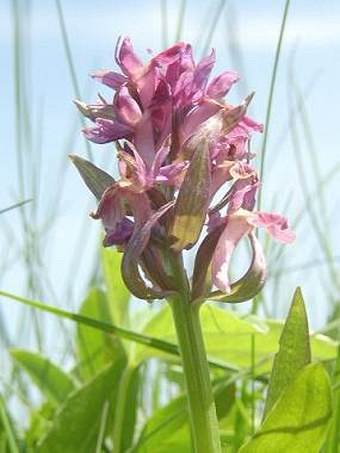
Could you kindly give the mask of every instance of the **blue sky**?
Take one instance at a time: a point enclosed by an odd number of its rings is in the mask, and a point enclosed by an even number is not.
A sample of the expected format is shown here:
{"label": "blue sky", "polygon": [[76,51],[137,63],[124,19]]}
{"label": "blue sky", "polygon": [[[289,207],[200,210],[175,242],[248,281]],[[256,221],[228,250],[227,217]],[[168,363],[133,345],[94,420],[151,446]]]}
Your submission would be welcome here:
{"label": "blue sky", "polygon": [[[340,129],[338,123],[340,99],[339,81],[340,19],[340,3],[334,0],[316,1],[299,0],[291,2],[275,93],[263,189],[264,208],[271,209],[275,199],[275,210],[293,218],[302,205],[300,175],[297,171],[289,125],[296,100],[290,72],[304,94],[321,175],[327,174],[339,161]],[[52,282],[58,293],[74,265],[72,250],[76,248],[80,233],[85,231],[89,238],[84,245],[85,251],[94,246],[99,226],[86,217],[88,210],[94,207],[94,202],[67,161],[67,154],[74,153],[85,156],[84,142],[79,131],[80,123],[72,101],[75,97],[66,60],[54,1],[31,1],[31,25],[27,33],[29,67],[27,68],[31,120],[33,125],[34,146],[41,149],[41,177],[38,203],[41,217],[53,202],[53,189],[58,186],[59,174],[57,170],[61,165],[67,167],[60,212],[48,237],[46,255]],[[94,100],[96,92],[104,89],[89,79],[88,74],[95,69],[112,67],[114,46],[119,35],[130,36],[140,54],[147,58],[146,48],[150,48],[157,52],[162,48],[162,33],[159,2],[152,0],[99,1],[75,0],[62,3],[79,85],[84,100]],[[284,1],[245,0],[241,1],[229,0],[213,34],[212,45],[216,50],[218,63],[215,72],[225,69],[235,69],[241,72],[242,80],[228,99],[236,103],[249,91],[257,91],[250,112],[258,121],[264,121],[273,61],[284,5]],[[11,2],[3,0],[0,5],[0,41],[1,123],[3,132],[0,141],[1,196],[0,207],[6,207],[17,200],[18,188],[15,152],[13,54]],[[209,22],[219,1],[196,0],[187,2],[181,39],[196,44],[205,40]],[[319,314],[325,317],[323,290],[324,275],[322,266],[309,272],[290,276],[285,297],[289,298],[296,283],[302,284],[309,298],[309,308],[315,325],[319,325]],[[288,262],[293,265],[323,258],[312,229],[307,221],[300,226],[298,240],[284,252]],[[317,214],[323,218],[330,217],[333,254],[339,256],[339,217],[334,214],[339,208],[338,184],[334,181],[328,186],[325,196],[326,201]],[[114,166],[112,148],[92,145],[95,162],[111,170]],[[167,35],[168,45],[174,41],[179,2],[167,1],[170,26]],[[16,278],[18,267],[2,278],[1,285],[7,290],[20,293],[23,283]],[[308,185],[312,188],[314,183],[306,139],[301,135],[304,171]],[[86,261],[77,264],[75,283],[77,296],[82,294],[81,275],[89,270]],[[6,221],[19,242],[21,233],[15,231],[16,213],[7,214]],[[254,150],[260,149],[261,137],[253,139]],[[6,249],[8,240],[4,236],[0,241],[2,250]],[[202,46],[197,45],[197,56],[202,50]]]}

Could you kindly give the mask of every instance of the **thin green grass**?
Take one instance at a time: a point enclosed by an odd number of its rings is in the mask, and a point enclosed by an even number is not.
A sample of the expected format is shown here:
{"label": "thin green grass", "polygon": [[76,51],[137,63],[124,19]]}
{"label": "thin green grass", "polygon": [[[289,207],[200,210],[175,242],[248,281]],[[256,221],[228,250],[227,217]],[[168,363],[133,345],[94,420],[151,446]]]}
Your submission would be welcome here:
{"label": "thin green grass", "polygon": [[6,208],[0,210],[0,214],[2,214],[4,213],[20,207],[24,206],[24,205],[33,201],[32,197],[31,199],[24,200],[20,202],[14,204]]}
{"label": "thin green grass", "polygon": [[[260,180],[264,182],[265,172],[265,161],[266,155],[267,145],[269,134],[274,98],[274,93],[277,77],[278,68],[281,54],[283,40],[290,4],[290,0],[286,0],[283,14],[281,24],[279,36],[275,54],[271,78],[265,121],[264,126],[264,133],[262,146],[261,151],[260,168],[259,170]],[[261,210],[262,204],[262,191],[259,192],[257,207],[258,205],[258,210]]]}
{"label": "thin green grass", "polygon": [[10,453],[20,453],[20,449],[18,444],[16,440],[16,437],[12,423],[7,413],[6,408],[5,402],[3,400],[1,396],[0,397],[0,418],[6,434],[8,441],[8,445]]}
{"label": "thin green grass", "polygon": [[[60,29],[61,31],[63,43],[64,48],[69,69],[73,88],[75,95],[77,99],[81,99],[81,94],[75,68],[74,59],[71,50],[65,21],[62,6],[60,0],[55,0]],[[91,160],[93,159],[91,148],[89,141],[85,140],[85,147],[88,159]],[[80,121],[83,127],[85,127],[85,121],[83,116],[79,114]]]}
{"label": "thin green grass", "polygon": [[[43,312],[49,313],[65,319],[71,320],[78,323],[83,324],[108,333],[116,334],[122,338],[131,341],[164,351],[175,356],[179,356],[179,349],[176,344],[166,341],[161,340],[111,324],[85,316],[74,313],[36,301],[23,297],[17,296],[7,292],[0,290],[0,296],[7,298],[25,305],[31,308],[35,308]],[[209,362],[212,366],[229,371],[238,371],[238,369],[214,359],[210,359]]]}

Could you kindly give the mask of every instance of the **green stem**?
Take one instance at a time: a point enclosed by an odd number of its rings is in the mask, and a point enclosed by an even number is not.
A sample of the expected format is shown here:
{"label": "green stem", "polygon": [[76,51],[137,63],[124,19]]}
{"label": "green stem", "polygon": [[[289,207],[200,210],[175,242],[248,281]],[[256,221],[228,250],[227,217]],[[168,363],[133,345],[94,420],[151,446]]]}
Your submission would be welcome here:
{"label": "green stem", "polygon": [[199,305],[190,303],[188,296],[178,295],[169,300],[172,311],[180,349],[188,399],[189,409],[189,414],[194,450],[195,453],[220,453],[221,449],[215,405],[212,390],[209,372],[209,366],[207,360],[199,316]]}

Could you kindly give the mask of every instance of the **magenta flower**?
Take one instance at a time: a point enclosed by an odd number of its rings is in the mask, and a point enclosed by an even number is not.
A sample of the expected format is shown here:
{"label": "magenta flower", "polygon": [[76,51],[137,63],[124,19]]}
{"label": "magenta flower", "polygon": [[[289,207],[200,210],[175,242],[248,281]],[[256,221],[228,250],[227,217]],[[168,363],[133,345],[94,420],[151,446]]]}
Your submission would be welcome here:
{"label": "magenta flower", "polygon": [[[295,238],[283,216],[254,211],[257,191],[260,185],[257,173],[250,163],[253,154],[248,150],[252,132],[262,132],[262,125],[245,115],[253,94],[234,107],[223,100],[239,77],[234,71],[226,71],[209,80],[215,63],[215,51],[195,64],[191,45],[178,43],[154,56],[145,64],[135,52],[129,38],[118,42],[115,58],[121,72],[102,70],[91,75],[97,80],[114,90],[113,99],[105,100],[101,95],[97,104],[87,104],[76,100],[77,107],[94,125],[83,131],[86,138],[97,144],[115,142],[118,154],[120,180],[114,181],[104,172],[83,159],[73,159],[86,183],[100,201],[93,218],[102,220],[106,233],[103,246],[116,245],[124,254],[122,270],[126,284],[135,295],[142,298],[159,298],[178,290],[178,283],[166,264],[199,241],[206,225],[208,229],[197,252],[191,287],[193,300],[208,297],[214,284],[220,300],[225,293],[233,301],[247,300],[260,290],[265,280],[266,268],[261,246],[254,233],[256,227],[263,227],[276,240],[287,243]],[[253,253],[250,268],[236,286],[229,282],[229,265],[234,250],[244,237],[249,237]]]}

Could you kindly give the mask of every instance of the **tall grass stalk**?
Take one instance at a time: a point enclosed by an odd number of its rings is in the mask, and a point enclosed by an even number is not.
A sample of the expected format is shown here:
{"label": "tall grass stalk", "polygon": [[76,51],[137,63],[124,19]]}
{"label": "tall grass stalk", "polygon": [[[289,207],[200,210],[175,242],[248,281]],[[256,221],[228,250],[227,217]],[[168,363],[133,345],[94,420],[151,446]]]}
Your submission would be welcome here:
{"label": "tall grass stalk", "polygon": [[[271,77],[267,107],[265,121],[263,141],[261,151],[260,168],[259,173],[261,181],[264,181],[265,173],[265,161],[267,145],[269,133],[272,110],[274,98],[274,93],[277,77],[278,67],[281,54],[282,45],[283,41],[284,33],[290,5],[290,0],[286,0],[283,14],[281,24],[279,36],[275,54]],[[259,210],[261,210],[262,204],[262,190],[259,193],[257,206]]]}
{"label": "tall grass stalk", "polygon": [[[77,99],[81,99],[81,94],[75,68],[74,59],[71,50],[65,21],[62,7],[61,0],[55,0],[60,28],[65,52],[68,65],[70,73],[74,93]],[[93,157],[89,141],[85,140],[84,139],[86,152],[89,160],[93,160]],[[79,116],[82,126],[85,127],[85,122],[84,117],[80,114]]]}

